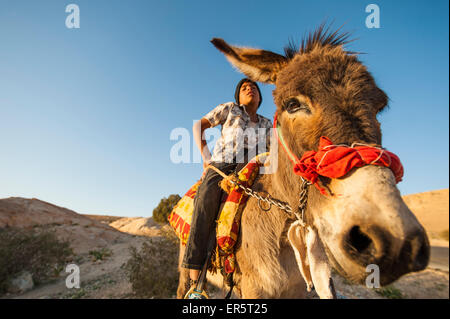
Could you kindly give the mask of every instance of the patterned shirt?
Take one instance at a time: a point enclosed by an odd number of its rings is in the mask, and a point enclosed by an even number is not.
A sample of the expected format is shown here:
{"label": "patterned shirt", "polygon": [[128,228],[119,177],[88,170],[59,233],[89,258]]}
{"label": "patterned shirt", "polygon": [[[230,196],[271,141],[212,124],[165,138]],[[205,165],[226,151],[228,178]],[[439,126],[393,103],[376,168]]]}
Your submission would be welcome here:
{"label": "patterned shirt", "polygon": [[221,135],[215,146],[211,160],[212,162],[240,163],[244,163],[244,154],[246,150],[250,158],[264,152],[268,151],[270,143],[270,137],[272,125],[271,120],[262,116],[257,113],[258,122],[252,122],[244,107],[233,102],[229,102],[220,105],[211,111],[204,117],[208,120],[212,127],[222,124]]}

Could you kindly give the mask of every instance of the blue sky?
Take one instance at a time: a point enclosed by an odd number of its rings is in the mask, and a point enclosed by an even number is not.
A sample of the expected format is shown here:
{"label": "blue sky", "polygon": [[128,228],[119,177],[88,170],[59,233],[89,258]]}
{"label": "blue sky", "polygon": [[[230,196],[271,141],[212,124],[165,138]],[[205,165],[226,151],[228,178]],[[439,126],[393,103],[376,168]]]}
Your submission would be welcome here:
{"label": "blue sky", "polygon": [[[403,195],[448,187],[449,149],[449,68],[448,1],[266,1],[119,1],[103,0],[43,1],[1,0],[0,5],[0,190],[0,198],[14,196],[38,198],[82,213],[105,214],[123,216],[149,216],[162,197],[175,193],[182,195],[201,175],[201,164],[175,164],[170,161],[170,150],[176,142],[170,140],[170,132],[177,127],[191,129],[193,121],[200,118],[218,104],[233,100],[234,87],[242,77],[209,42],[212,37],[220,37],[233,44],[256,47],[281,53],[290,38],[299,39],[326,19],[333,20],[335,28],[345,23],[344,29],[358,39],[347,48],[367,53],[359,58],[366,64],[380,86],[390,97],[390,108],[379,116],[383,134],[383,146],[400,156],[405,169],[404,180],[398,185]],[[381,26],[378,30],[365,28],[366,6],[371,3],[379,5]],[[66,5],[76,3],[80,9],[80,29],[66,29]],[[272,118],[275,108],[271,94],[273,85],[261,85],[264,102],[260,109],[262,115]]]}

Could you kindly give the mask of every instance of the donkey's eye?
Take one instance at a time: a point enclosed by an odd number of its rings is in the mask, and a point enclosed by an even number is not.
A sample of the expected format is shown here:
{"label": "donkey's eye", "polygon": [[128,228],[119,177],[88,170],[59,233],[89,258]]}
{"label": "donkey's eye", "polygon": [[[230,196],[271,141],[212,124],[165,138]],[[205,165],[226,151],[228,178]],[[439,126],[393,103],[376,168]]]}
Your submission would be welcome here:
{"label": "donkey's eye", "polygon": [[284,105],[284,108],[287,112],[291,114],[301,110],[305,111],[310,114],[310,110],[307,104],[301,102],[294,98],[291,98],[293,99],[289,99]]}

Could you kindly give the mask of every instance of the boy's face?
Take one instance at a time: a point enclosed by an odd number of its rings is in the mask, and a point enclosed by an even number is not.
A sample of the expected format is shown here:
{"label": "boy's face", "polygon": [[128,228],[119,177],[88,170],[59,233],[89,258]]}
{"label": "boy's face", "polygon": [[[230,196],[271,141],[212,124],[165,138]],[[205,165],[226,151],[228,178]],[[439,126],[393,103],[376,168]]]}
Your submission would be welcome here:
{"label": "boy's face", "polygon": [[240,104],[247,105],[249,105],[253,103],[256,103],[257,107],[259,105],[260,97],[259,92],[255,84],[251,82],[244,82],[240,88],[239,96],[239,100]]}

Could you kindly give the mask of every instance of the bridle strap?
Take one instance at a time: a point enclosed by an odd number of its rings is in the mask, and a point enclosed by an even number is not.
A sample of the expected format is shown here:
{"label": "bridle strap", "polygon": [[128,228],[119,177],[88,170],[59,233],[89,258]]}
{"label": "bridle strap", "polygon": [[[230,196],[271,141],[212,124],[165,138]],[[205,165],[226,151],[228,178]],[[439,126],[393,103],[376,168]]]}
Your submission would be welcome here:
{"label": "bridle strap", "polygon": [[323,195],[327,195],[326,189],[319,185],[319,177],[338,178],[345,176],[351,169],[361,167],[367,165],[375,165],[390,168],[393,173],[397,183],[401,181],[403,174],[403,167],[400,160],[397,155],[378,146],[358,143],[354,142],[351,146],[342,144],[336,145],[326,136],[321,136],[319,140],[318,151],[306,151],[300,159],[291,151],[284,138],[282,132],[278,119],[278,115],[276,111],[274,118],[274,122],[273,126],[278,142],[282,147],[291,162],[292,162],[294,173],[311,182]]}
{"label": "bridle strap", "polygon": [[282,134],[280,125],[279,125],[277,117],[279,113],[275,112],[274,118],[274,122],[273,127],[278,141],[282,146],[282,147],[288,156],[290,160],[294,165],[300,161],[296,155],[290,150],[285,141]]}

